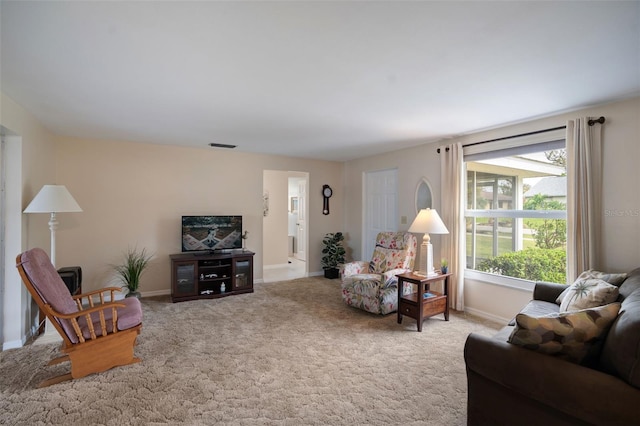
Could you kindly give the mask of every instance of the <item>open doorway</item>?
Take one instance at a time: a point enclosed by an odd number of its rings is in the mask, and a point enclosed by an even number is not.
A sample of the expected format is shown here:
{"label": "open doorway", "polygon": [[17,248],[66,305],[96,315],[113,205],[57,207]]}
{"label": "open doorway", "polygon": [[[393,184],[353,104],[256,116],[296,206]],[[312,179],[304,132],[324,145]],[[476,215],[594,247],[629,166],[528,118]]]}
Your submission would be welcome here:
{"label": "open doorway", "polygon": [[308,224],[307,201],[308,172],[275,171],[265,170],[263,174],[263,186],[264,194],[268,207],[263,218],[263,282],[271,282],[287,280],[308,276],[307,255]]}

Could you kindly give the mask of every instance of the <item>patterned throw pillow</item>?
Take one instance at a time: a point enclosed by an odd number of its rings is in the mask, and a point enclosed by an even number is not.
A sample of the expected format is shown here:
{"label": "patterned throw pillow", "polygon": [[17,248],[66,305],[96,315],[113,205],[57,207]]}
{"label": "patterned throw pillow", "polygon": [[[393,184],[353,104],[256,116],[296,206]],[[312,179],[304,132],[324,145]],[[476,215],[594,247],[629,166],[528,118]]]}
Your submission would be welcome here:
{"label": "patterned throw pillow", "polygon": [[618,287],[596,278],[585,278],[577,280],[570,286],[560,305],[559,312],[573,311],[606,305],[617,300],[619,292]]}
{"label": "patterned throw pillow", "polygon": [[612,303],[607,305],[578,311],[553,314],[537,317],[521,314],[516,315],[516,325],[508,340],[510,343],[543,353],[557,356],[572,362],[580,364],[592,364],[597,360],[602,344],[611,325],[616,318],[620,309],[620,303]]}
{"label": "patterned throw pillow", "polygon": [[[616,286],[620,286],[627,277],[627,273],[618,273],[618,274],[602,272],[594,270],[587,270],[582,273],[577,279],[593,278],[600,279],[608,283]],[[556,304],[560,305],[569,289],[568,287],[560,294],[556,300]]]}

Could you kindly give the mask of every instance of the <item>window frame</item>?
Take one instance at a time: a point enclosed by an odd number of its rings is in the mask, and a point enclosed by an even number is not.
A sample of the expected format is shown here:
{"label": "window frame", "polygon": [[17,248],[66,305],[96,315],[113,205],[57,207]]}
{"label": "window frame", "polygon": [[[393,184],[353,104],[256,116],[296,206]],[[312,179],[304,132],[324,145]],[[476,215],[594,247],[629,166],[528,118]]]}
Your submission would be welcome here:
{"label": "window frame", "polygon": [[[485,143],[469,144],[463,148],[465,188],[469,185],[467,163],[492,158],[503,158],[526,152],[542,152],[555,149],[566,149],[566,128],[557,128],[550,131],[509,138],[503,138]],[[467,191],[463,191],[464,218],[475,217],[504,218],[519,219],[526,219],[535,218],[568,220],[566,210],[528,210],[510,209],[506,210],[492,209],[468,209]],[[490,284],[522,290],[533,290],[536,281],[494,274],[469,268],[465,262],[464,279],[480,281]],[[567,225],[567,233],[570,232],[571,227]],[[465,259],[467,247],[465,242]]]}

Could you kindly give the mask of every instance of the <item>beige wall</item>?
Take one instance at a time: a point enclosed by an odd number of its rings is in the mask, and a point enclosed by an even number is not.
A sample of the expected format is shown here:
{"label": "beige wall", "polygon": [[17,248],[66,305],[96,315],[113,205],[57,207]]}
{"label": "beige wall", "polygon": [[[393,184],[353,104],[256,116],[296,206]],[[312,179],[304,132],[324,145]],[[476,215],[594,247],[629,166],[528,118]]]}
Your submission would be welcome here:
{"label": "beige wall", "polygon": [[[342,163],[255,154],[208,148],[193,148],[114,141],[101,141],[58,137],[56,150],[58,181],[66,184],[84,211],[60,216],[60,227],[57,237],[57,255],[61,266],[81,265],[83,269],[83,290],[97,289],[109,283],[112,275],[109,265],[118,261],[122,252],[129,246],[145,247],[156,254],[152,266],[143,277],[140,289],[143,295],[166,293],[170,291],[170,267],[169,254],[180,252],[180,217],[184,214],[237,214],[243,216],[243,226],[250,234],[245,246],[255,252],[254,265],[255,279],[261,280],[264,260],[262,199],[264,170],[301,171],[309,173],[310,205],[309,248],[309,272],[320,271],[321,241],[325,233],[341,229],[344,205],[339,190],[332,200],[332,215],[321,215],[322,204],[321,187],[326,183],[339,188],[342,183]],[[283,216],[286,220],[286,201],[283,201]],[[283,190],[286,198],[286,182]]]}
{"label": "beige wall", "polygon": [[264,190],[269,192],[269,212],[263,219],[263,244],[262,249],[264,266],[279,265],[286,265],[288,260],[288,252],[287,248],[288,234],[288,212],[287,208],[288,200],[288,180],[289,172],[281,171],[266,170],[264,173]]}
{"label": "beige wall", "polygon": [[8,97],[0,93],[0,124],[3,128],[3,132],[11,136],[5,138],[7,146],[6,165],[7,181],[5,206],[6,220],[6,249],[4,262],[5,274],[2,278],[3,294],[1,321],[1,338],[4,349],[21,346],[25,340],[37,311],[22,283],[15,267],[15,257],[27,247],[39,246],[50,252],[50,232],[48,226],[49,214],[23,214],[22,212],[44,184],[55,184],[55,144],[52,135],[28,112]]}
{"label": "beige wall", "polygon": [[[640,183],[640,97],[598,106],[574,112],[564,113],[447,140],[446,143],[457,142],[470,143],[508,136],[565,125],[568,119],[586,116],[606,116],[606,122],[603,127],[603,150],[604,178],[603,210],[610,212],[602,220],[603,243],[598,268],[610,272],[627,271],[640,265],[640,192],[636,189]],[[435,207],[439,209],[440,191],[440,167],[436,147],[445,143],[443,142],[352,161],[345,164],[347,203],[346,227],[351,235],[351,242],[356,257],[360,256],[359,248],[362,224],[362,207],[361,203],[362,173],[369,171],[398,167],[399,173],[399,215],[408,214],[413,211],[413,191],[420,176],[424,174],[431,183],[434,193]],[[494,319],[505,320],[514,315],[531,296],[531,292],[476,281],[468,280],[465,287],[465,302],[467,310]],[[434,258],[438,258],[439,243],[434,237]],[[407,229],[408,225],[399,225],[397,229]]]}

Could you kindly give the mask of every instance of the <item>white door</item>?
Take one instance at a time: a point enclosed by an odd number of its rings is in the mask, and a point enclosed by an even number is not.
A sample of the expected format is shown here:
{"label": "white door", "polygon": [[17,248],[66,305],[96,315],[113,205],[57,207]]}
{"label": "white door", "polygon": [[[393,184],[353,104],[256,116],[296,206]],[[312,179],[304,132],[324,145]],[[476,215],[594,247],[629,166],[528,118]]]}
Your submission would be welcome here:
{"label": "white door", "polygon": [[363,241],[362,245],[363,249],[362,256],[364,261],[369,259],[373,253],[375,246],[375,240],[378,233],[385,231],[397,231],[397,169],[372,172],[367,172],[365,176],[365,203]]}
{"label": "white door", "polygon": [[296,245],[297,252],[296,253],[296,258],[303,261],[306,261],[306,233],[307,235],[306,226],[306,202],[307,180],[304,179],[299,181],[298,206],[298,213],[297,230],[296,234],[297,238]]}

